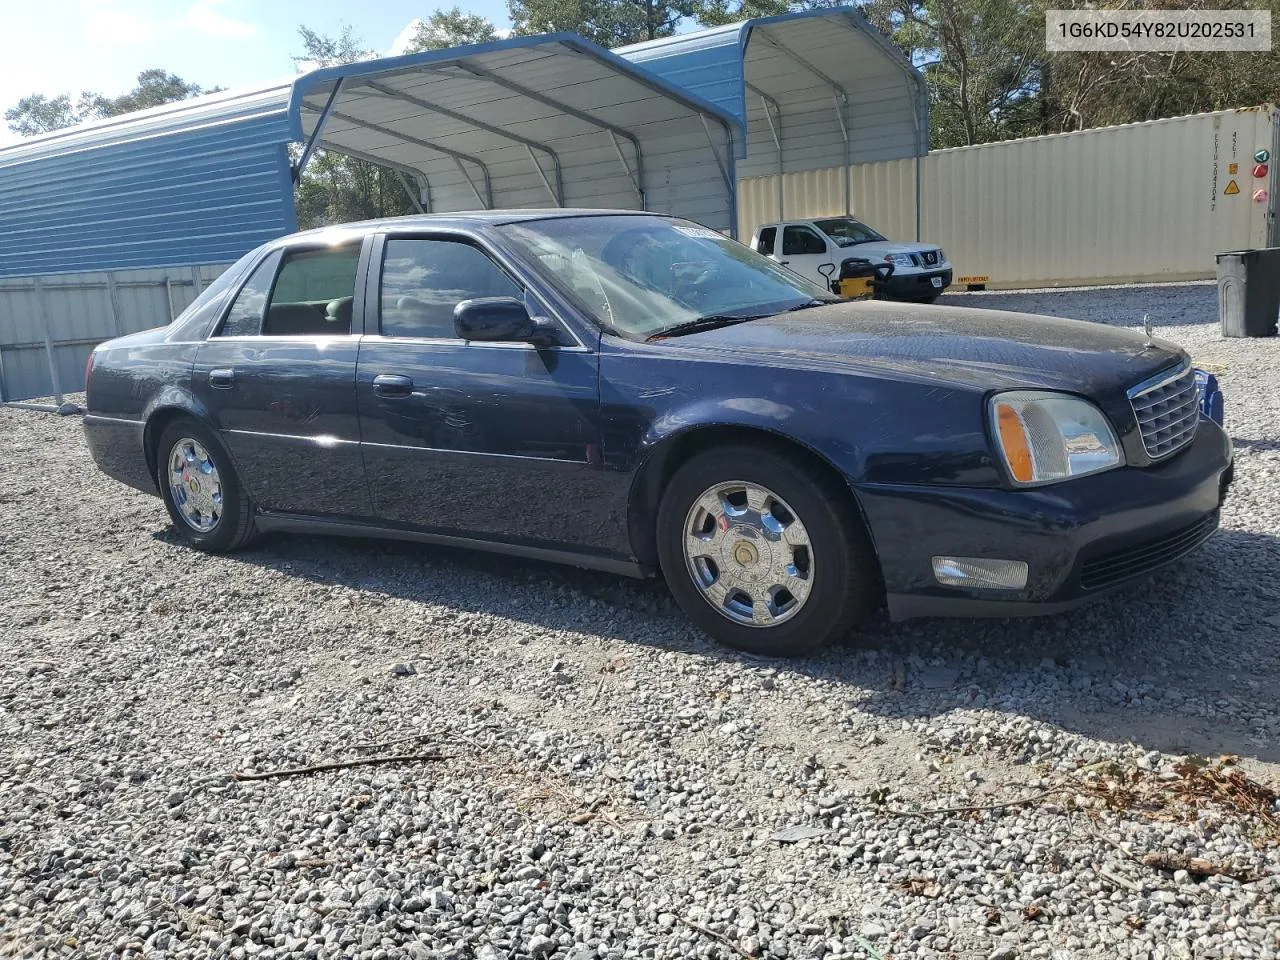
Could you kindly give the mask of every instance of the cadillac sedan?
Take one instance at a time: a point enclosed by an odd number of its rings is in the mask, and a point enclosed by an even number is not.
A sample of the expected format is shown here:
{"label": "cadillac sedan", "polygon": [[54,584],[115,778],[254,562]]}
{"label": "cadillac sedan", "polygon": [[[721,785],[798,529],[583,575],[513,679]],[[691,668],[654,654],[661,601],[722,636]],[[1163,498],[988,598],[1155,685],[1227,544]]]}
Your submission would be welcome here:
{"label": "cadillac sedan", "polygon": [[979,310],[839,301],[801,277],[704,226],[658,215],[596,211],[524,211],[404,218],[303,233],[266,244],[232,266],[169,326],[105,342],[89,360],[86,436],[100,469],[122,482],[162,497],[177,533],[198,550],[234,551],[265,531],[299,531],[459,545],[641,576],[661,574],[690,619],[720,642],[768,655],[799,655],[847,633],[881,604],[894,618],[1055,612],[1127,585],[1190,552],[1213,532],[1231,476],[1231,447],[1221,427],[1200,413],[1204,399],[1186,353],[1170,343],[1098,324]]}

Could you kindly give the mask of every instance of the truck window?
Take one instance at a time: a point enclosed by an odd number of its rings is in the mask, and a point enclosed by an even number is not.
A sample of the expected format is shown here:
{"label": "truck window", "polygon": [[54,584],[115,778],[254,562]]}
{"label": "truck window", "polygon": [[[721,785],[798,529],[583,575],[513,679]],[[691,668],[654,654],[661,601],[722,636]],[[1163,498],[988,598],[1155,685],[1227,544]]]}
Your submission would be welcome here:
{"label": "truck window", "polygon": [[758,253],[768,256],[774,253],[776,233],[776,227],[769,227],[761,229],[756,248]]}
{"label": "truck window", "polygon": [[825,254],[827,250],[826,243],[817,234],[807,227],[799,226],[788,226],[784,228],[782,256],[813,254]]}

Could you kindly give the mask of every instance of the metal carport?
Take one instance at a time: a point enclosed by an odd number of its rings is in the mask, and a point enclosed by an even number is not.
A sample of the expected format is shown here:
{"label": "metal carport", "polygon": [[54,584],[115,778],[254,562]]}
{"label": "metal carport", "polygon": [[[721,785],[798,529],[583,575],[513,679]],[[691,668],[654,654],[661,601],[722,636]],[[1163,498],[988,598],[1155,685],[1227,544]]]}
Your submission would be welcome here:
{"label": "metal carport", "polygon": [[631,208],[676,213],[733,233],[737,143],[741,140],[741,121],[714,105],[655,76],[573,34],[561,33],[332,67],[303,75],[294,84],[289,108],[298,139],[309,143],[301,166],[313,145],[391,166],[416,183],[410,193],[425,211],[557,206]]}
{"label": "metal carport", "polygon": [[851,212],[850,165],[923,156],[929,149],[928,97],[923,78],[902,53],[854,7],[843,6],[756,19],[620,48],[617,54],[731,112],[747,125],[746,154],[737,166],[740,178],[777,174],[778,218],[786,218],[782,174],[834,167],[844,167],[843,199],[846,212]]}
{"label": "metal carport", "polygon": [[735,230],[736,159],[743,139],[743,122],[732,114],[572,34],[556,34],[331,67],[251,90],[228,91],[77,127],[0,148],[0,401],[80,390],[85,359],[95,342],[168,322],[226,265],[261,242],[296,229],[293,189],[302,167],[318,146],[385,164],[401,172],[412,197],[425,209],[441,212],[498,207],[577,207],[645,209],[687,216],[729,233]]}

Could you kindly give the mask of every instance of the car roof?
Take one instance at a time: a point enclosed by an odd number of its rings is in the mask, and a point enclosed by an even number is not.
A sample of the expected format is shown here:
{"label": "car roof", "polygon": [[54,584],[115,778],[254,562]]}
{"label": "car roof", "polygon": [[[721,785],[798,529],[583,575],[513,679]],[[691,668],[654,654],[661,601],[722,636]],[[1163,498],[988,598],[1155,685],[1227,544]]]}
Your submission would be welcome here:
{"label": "car roof", "polygon": [[416,214],[354,222],[316,228],[289,235],[280,241],[285,242],[301,239],[345,234],[360,235],[392,227],[401,230],[427,229],[449,226],[501,225],[522,222],[557,219],[625,215],[629,216],[658,217],[656,213],[624,209],[566,208],[546,209],[519,209],[466,211],[436,214]]}

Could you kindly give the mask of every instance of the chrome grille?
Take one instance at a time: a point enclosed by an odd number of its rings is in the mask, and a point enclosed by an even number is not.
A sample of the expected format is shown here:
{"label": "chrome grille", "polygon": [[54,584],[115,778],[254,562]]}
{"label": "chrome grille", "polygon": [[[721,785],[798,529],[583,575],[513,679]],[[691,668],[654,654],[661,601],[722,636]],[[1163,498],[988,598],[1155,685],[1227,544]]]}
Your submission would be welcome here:
{"label": "chrome grille", "polygon": [[1146,451],[1152,459],[1160,459],[1170,455],[1189,443],[1194,436],[1200,415],[1199,394],[1193,368],[1186,364],[1173,371],[1163,373],[1130,389],[1128,395],[1139,426]]}
{"label": "chrome grille", "polygon": [[934,251],[926,251],[922,254],[925,265],[932,266],[936,265],[938,262],[938,254]]}

